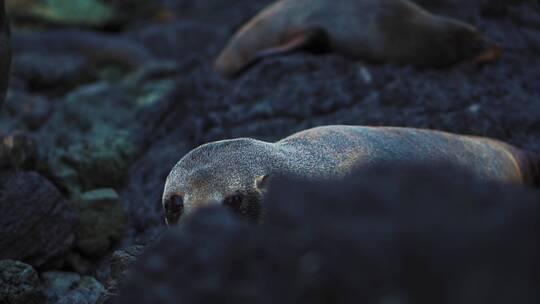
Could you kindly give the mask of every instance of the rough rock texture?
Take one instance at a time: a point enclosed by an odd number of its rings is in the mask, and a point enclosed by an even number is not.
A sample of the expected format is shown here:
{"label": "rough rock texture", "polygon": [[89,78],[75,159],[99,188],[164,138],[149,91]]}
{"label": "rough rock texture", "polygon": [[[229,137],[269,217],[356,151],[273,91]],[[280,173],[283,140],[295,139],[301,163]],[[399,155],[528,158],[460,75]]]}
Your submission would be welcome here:
{"label": "rough rock texture", "polygon": [[122,237],[124,229],[124,223],[123,210],[120,198],[114,189],[97,189],[95,190],[86,192],[81,195],[76,205],[80,219],[80,224],[77,230],[77,236],[76,247],[83,253],[88,256],[98,257],[106,254]]}
{"label": "rough rock texture", "polygon": [[80,280],[75,288],[69,291],[64,295],[61,296],[56,304],[95,304],[100,296],[105,292],[105,290],[101,283],[92,277],[86,276]]}
{"label": "rough rock texture", "polygon": [[0,132],[0,169],[33,169],[37,160],[37,148],[35,140],[26,134],[22,133],[2,134]]}
{"label": "rough rock texture", "polygon": [[129,247],[122,250],[115,251],[111,260],[111,278],[116,279],[116,280],[121,278],[129,268],[138,258],[142,253],[146,246],[136,245],[133,246]]}
{"label": "rough rock texture", "polygon": [[537,303],[540,299],[538,267],[540,258],[537,236],[540,231],[539,193],[530,189],[481,183],[470,175],[446,166],[428,169],[411,166],[390,166],[371,169],[332,185],[283,180],[272,184],[266,202],[269,209],[261,226],[253,226],[238,220],[223,209],[206,209],[189,219],[181,229],[169,234],[148,250],[132,268],[114,303],[304,303],[458,303],[462,304],[499,303]]}
{"label": "rough rock texture", "polygon": [[65,294],[79,283],[82,277],[77,273],[57,271],[48,271],[41,274],[42,279],[44,287],[48,289],[54,293]]}
{"label": "rough rock texture", "polygon": [[111,259],[110,271],[110,275],[107,279],[105,292],[101,295],[96,304],[102,304],[109,303],[113,297],[117,295],[118,285],[125,277],[132,264],[136,262],[141,254],[146,247],[141,245],[134,245],[121,250],[115,251]]}
{"label": "rough rock texture", "polygon": [[46,300],[45,295],[41,289],[38,274],[31,266],[14,260],[0,260],[0,303],[5,304],[42,304]]}
{"label": "rough rock texture", "polygon": [[30,19],[55,25],[98,26],[103,26],[111,22],[115,14],[114,8],[106,4],[99,0],[73,0],[69,1],[47,0],[30,0],[26,1],[7,1],[7,9],[15,19]]}
{"label": "rough rock texture", "polygon": [[35,172],[24,172],[12,173],[2,172],[0,178],[0,228],[0,258],[20,260],[36,267],[42,266],[49,261],[61,256],[71,249],[75,238],[73,231],[77,221],[76,216],[58,190],[51,183]]}

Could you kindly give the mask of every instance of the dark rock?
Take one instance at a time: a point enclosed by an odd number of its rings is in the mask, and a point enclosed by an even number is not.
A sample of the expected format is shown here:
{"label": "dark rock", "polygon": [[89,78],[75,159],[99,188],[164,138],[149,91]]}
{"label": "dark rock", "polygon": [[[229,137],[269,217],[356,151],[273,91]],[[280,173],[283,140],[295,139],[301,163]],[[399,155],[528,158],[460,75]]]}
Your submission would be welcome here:
{"label": "dark rock", "polygon": [[70,290],[77,286],[77,284],[81,281],[81,277],[78,273],[57,271],[48,271],[41,274],[41,275],[45,288],[50,289],[54,292],[58,294],[65,294]]}
{"label": "dark rock", "polygon": [[0,303],[11,304],[41,304],[45,302],[46,298],[44,293],[41,289],[38,273],[29,265],[17,261],[9,260],[0,260]]}
{"label": "dark rock", "polygon": [[187,220],[181,228],[167,235],[143,254],[130,271],[114,303],[289,303],[507,303],[536,303],[540,300],[538,267],[540,259],[540,251],[537,245],[540,218],[539,193],[530,189],[493,183],[485,184],[469,174],[447,166],[426,167],[389,165],[361,171],[354,176],[332,183],[309,183],[292,179],[277,180],[271,185],[266,201],[267,213],[261,226],[251,225],[221,208],[202,210]]}
{"label": "dark rock", "polygon": [[75,288],[71,290],[61,297],[56,304],[95,304],[98,300],[101,295],[105,292],[103,285],[94,278],[86,276],[82,278]]}
{"label": "dark rock", "polygon": [[[188,20],[182,20],[172,24],[146,27],[134,33],[134,38],[142,43],[158,57],[164,59],[174,60],[178,62],[185,62],[192,54],[196,54],[209,60],[214,56],[225,43],[228,38],[228,34],[223,28],[209,25],[205,23]],[[182,41],[178,40],[178,37],[183,37]]]}
{"label": "dark rock", "polygon": [[112,189],[96,189],[96,190],[85,192],[77,200],[76,206],[80,220],[80,224],[77,229],[77,237],[76,246],[83,254],[93,257],[99,257],[105,255],[115,244],[119,242],[124,231],[124,223],[123,210],[119,195]]}
{"label": "dark rock", "polygon": [[9,86],[10,75],[11,57],[11,48],[10,31],[10,27],[9,20],[6,14],[4,0],[0,5],[0,109],[1,109],[5,98],[7,90]]}
{"label": "dark rock", "polygon": [[132,69],[139,67],[148,61],[153,59],[153,55],[142,45],[129,38],[119,36],[115,36],[93,31],[89,31],[69,29],[35,32],[15,32],[13,38],[13,49],[15,54],[24,54],[29,53],[62,55],[69,54],[82,57],[94,65],[118,65]]}
{"label": "dark rock", "polygon": [[26,262],[36,267],[42,266],[56,258],[60,257],[71,249],[75,239],[73,231],[77,221],[76,216],[58,190],[47,180],[35,172],[27,172],[9,173],[5,172],[0,175],[0,228],[0,259],[14,259]]}
{"label": "dark rock", "polygon": [[76,273],[53,271],[42,273],[44,289],[46,288],[49,302],[57,304],[95,304],[97,300],[105,291],[104,287],[95,278],[87,276],[81,278],[79,274]]}
{"label": "dark rock", "polygon": [[111,262],[111,278],[117,280],[121,278],[129,268],[138,258],[142,253],[146,246],[139,245],[135,245],[129,247],[122,250],[115,251],[112,257]]}
{"label": "dark rock", "polygon": [[7,7],[14,19],[24,21],[33,21],[34,24],[45,24],[52,25],[98,27],[102,27],[114,21],[115,13],[114,8],[98,0],[88,0],[56,1],[29,0],[31,1],[9,1]]}
{"label": "dark rock", "polygon": [[[53,111],[53,107],[50,100],[41,95],[33,95],[26,92],[26,88],[22,89],[12,89],[6,100],[3,110],[2,127],[8,130],[23,130],[36,131],[44,125],[50,117]],[[12,82],[17,80],[12,78]]]}
{"label": "dark rock", "polygon": [[22,133],[2,134],[0,132],[0,169],[34,169],[37,158],[37,148],[35,140],[26,134]]}
{"label": "dark rock", "polygon": [[111,267],[110,276],[107,281],[106,290],[97,301],[97,304],[109,303],[113,297],[117,295],[117,291],[119,282],[124,278],[126,273],[133,263],[137,261],[138,257],[143,253],[145,246],[138,245],[134,245],[129,247],[122,250],[115,251],[111,259]]}
{"label": "dark rock", "polygon": [[[50,54],[34,52],[17,54],[14,58],[12,72],[14,76],[23,79],[29,86],[33,90],[41,90],[56,94],[61,94],[65,93],[67,89],[73,88],[81,84],[95,80],[97,78],[96,71],[89,61],[83,57],[76,54]],[[58,89],[54,90],[50,87],[57,87],[60,86],[61,90]]]}

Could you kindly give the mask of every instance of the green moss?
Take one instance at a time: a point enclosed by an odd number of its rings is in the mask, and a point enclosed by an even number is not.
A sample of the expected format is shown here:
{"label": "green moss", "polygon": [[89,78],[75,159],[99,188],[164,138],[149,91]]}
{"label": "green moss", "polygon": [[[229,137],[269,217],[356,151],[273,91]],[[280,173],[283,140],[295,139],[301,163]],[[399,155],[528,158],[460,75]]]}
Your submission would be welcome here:
{"label": "green moss", "polygon": [[115,13],[113,8],[97,0],[46,0],[44,3],[35,5],[32,9],[32,14],[42,19],[55,23],[70,25],[82,25],[97,26],[105,24],[111,21],[114,17]]}

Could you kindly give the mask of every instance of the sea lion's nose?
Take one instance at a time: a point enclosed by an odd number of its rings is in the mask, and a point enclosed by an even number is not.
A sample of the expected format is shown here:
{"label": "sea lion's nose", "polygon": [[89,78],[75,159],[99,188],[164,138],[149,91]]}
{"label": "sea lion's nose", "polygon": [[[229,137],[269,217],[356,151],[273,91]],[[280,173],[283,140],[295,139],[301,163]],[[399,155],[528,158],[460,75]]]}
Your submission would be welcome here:
{"label": "sea lion's nose", "polygon": [[180,194],[175,194],[171,196],[166,200],[164,205],[166,221],[168,226],[170,226],[176,224],[180,218],[184,211],[184,203],[183,198]]}
{"label": "sea lion's nose", "polygon": [[194,211],[198,209],[211,206],[215,206],[220,205],[220,202],[217,200],[212,199],[208,200],[200,200],[192,203],[190,207],[191,211]]}

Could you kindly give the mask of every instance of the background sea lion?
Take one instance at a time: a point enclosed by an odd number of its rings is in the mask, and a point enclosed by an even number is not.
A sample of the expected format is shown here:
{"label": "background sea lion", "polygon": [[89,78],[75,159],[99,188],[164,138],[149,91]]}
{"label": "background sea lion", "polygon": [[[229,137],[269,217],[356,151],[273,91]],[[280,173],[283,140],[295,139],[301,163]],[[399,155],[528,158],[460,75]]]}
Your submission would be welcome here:
{"label": "background sea lion", "polygon": [[280,0],[267,7],[236,32],[214,63],[215,70],[224,76],[234,76],[262,58],[300,50],[334,51],[355,59],[390,62],[428,67],[444,67],[463,61],[484,62],[492,60],[498,57],[500,50],[494,43],[485,38],[472,26],[456,20],[434,15],[408,0]]}
{"label": "background sea lion", "polygon": [[336,125],[315,128],[296,133],[275,143],[270,143],[248,138],[233,139],[208,143],[193,150],[181,159],[173,168],[166,181],[162,201],[168,225],[176,223],[183,213],[188,213],[201,206],[213,204],[223,204],[242,214],[256,217],[260,211],[260,203],[269,176],[287,174],[291,174],[310,179],[333,179],[346,175],[359,166],[374,165],[396,162],[426,162],[430,163],[447,162],[469,169],[481,179],[506,181],[520,183],[534,183],[537,175],[536,159],[533,155],[500,141],[479,137],[457,135],[440,131],[410,128],[388,127],[372,127]]}
{"label": "background sea lion", "polygon": [[4,0],[0,0],[0,109],[1,109],[6,93],[9,83],[9,76],[11,60],[10,33],[9,21],[5,12],[5,5]]}

